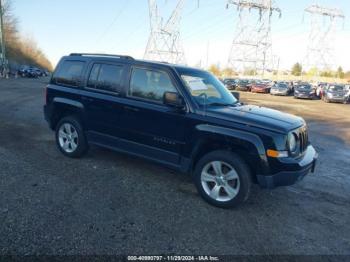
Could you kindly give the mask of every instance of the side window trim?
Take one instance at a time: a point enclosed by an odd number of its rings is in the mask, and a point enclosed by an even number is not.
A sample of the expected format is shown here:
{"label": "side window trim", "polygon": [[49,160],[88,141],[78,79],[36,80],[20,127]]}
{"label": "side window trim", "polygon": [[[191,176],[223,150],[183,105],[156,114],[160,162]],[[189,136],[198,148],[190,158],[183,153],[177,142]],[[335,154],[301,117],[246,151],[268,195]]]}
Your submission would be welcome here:
{"label": "side window trim", "polygon": [[145,98],[131,95],[130,93],[132,77],[133,77],[133,73],[135,69],[140,69],[142,70],[166,74],[171,82],[177,93],[181,94],[180,93],[173,79],[169,73],[170,72],[168,72],[164,70],[153,68],[151,68],[144,66],[135,65],[130,67],[130,71],[129,76],[127,87],[125,91],[126,98],[127,98],[140,101],[143,102],[154,103],[152,104],[160,105],[165,107],[163,101],[159,101],[152,99]]}

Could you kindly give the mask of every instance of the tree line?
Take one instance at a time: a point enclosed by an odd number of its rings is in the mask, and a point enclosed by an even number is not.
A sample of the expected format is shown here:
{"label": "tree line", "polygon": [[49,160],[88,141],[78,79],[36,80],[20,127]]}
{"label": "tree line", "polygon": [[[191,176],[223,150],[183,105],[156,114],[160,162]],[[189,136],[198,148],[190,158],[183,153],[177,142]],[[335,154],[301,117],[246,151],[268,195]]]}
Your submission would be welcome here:
{"label": "tree line", "polygon": [[6,51],[6,55],[11,67],[15,66],[24,65],[30,65],[35,66],[52,71],[52,65],[46,56],[33,39],[22,37],[19,32],[18,27],[19,22],[17,17],[14,15],[11,1],[7,0],[3,7],[3,20],[4,36]]}
{"label": "tree line", "polygon": [[297,63],[293,65],[291,72],[292,75],[297,76],[306,75],[313,76],[318,75],[322,77],[327,77],[344,79],[345,78],[350,78],[350,71],[346,72],[345,73],[343,69],[340,65],[335,71],[329,70],[320,71],[316,68],[312,68],[306,72],[304,71],[303,70],[302,65],[299,63]]}

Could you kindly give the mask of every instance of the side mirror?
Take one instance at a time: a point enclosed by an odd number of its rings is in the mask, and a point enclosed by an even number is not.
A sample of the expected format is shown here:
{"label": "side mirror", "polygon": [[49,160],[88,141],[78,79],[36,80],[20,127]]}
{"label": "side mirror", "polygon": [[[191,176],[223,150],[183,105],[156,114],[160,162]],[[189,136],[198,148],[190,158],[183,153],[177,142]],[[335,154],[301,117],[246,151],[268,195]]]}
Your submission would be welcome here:
{"label": "side mirror", "polygon": [[185,107],[185,103],[182,97],[176,92],[165,92],[163,96],[163,103],[168,106],[177,108],[178,109],[182,109]]}
{"label": "side mirror", "polygon": [[240,93],[238,92],[231,92],[231,94],[238,100],[236,101],[240,101]]}

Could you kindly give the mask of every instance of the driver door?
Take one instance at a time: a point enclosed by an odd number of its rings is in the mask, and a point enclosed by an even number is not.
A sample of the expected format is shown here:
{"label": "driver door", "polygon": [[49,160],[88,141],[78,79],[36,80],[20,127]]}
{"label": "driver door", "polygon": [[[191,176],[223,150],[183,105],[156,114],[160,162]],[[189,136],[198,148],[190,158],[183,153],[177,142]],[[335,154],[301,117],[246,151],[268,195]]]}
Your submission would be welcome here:
{"label": "driver door", "polygon": [[185,138],[185,125],[186,113],[183,111],[178,111],[163,104],[163,96],[165,91],[177,92],[176,85],[169,73],[155,69],[149,69],[138,67],[133,67],[131,71],[130,82],[126,97],[123,102],[121,117],[122,132],[121,137],[131,150],[140,155],[176,166],[180,164],[180,157]]}

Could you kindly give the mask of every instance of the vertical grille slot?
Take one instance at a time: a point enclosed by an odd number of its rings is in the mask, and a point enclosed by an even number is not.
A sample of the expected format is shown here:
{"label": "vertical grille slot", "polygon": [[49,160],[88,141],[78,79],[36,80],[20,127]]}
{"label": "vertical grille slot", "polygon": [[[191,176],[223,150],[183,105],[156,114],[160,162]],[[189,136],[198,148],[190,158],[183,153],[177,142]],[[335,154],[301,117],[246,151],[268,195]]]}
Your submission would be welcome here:
{"label": "vertical grille slot", "polygon": [[300,128],[299,137],[300,149],[300,153],[303,153],[306,149],[308,145],[308,134],[306,128],[302,128],[301,130]]}

